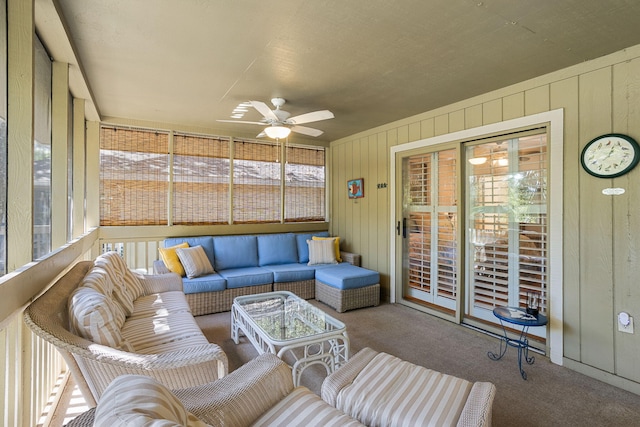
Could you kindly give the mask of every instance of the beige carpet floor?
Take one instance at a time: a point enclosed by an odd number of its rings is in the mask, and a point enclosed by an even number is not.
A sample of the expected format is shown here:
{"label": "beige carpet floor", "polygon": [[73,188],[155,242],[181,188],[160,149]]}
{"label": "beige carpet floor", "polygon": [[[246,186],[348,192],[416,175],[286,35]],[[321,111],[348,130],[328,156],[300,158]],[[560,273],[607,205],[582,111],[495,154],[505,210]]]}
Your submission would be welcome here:
{"label": "beige carpet floor", "polygon": [[[536,354],[534,365],[524,365],[529,378],[525,381],[521,378],[517,368],[517,351],[511,347],[501,361],[492,361],[487,356],[487,351],[497,351],[499,344],[497,339],[468,328],[451,323],[398,304],[384,304],[380,306],[338,313],[329,307],[315,301],[310,301],[346,324],[351,346],[351,355],[365,347],[389,353],[411,362],[472,381],[490,381],[496,385],[497,391],[493,411],[493,425],[499,427],[521,426],[640,426],[640,396],[609,385],[558,365],[553,364],[544,356]],[[196,317],[209,340],[222,346],[229,359],[230,371],[235,369],[255,357],[257,352],[245,337],[236,346],[230,337],[230,312]],[[301,383],[319,394],[322,381],[326,375],[324,369],[315,366],[305,370]]]}

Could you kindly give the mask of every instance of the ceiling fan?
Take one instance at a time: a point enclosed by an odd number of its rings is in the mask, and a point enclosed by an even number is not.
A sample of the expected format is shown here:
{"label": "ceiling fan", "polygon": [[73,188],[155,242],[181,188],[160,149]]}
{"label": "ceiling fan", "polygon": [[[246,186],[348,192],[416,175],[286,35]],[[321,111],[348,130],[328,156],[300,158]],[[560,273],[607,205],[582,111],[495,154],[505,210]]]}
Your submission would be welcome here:
{"label": "ceiling fan", "polygon": [[220,122],[239,123],[261,125],[268,125],[257,137],[267,136],[276,139],[285,138],[289,135],[291,131],[305,135],[316,137],[324,133],[321,130],[299,125],[334,118],[334,114],[328,110],[321,110],[291,117],[289,112],[279,109],[287,102],[282,98],[272,98],[271,103],[275,106],[275,110],[270,109],[264,102],[258,101],[248,101],[264,118],[258,122],[253,121],[231,120],[216,120]]}

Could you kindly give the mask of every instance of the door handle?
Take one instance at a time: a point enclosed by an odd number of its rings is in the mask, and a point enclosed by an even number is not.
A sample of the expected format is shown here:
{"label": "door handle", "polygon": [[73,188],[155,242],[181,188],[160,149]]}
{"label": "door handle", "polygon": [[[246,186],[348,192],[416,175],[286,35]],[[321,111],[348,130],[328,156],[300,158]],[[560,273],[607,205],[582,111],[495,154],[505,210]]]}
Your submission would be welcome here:
{"label": "door handle", "polygon": [[[403,238],[406,238],[407,236],[407,219],[405,218],[403,218],[402,223],[402,234]],[[397,234],[400,235],[401,233],[401,229],[400,231],[401,225],[400,221],[398,221],[396,226]]]}

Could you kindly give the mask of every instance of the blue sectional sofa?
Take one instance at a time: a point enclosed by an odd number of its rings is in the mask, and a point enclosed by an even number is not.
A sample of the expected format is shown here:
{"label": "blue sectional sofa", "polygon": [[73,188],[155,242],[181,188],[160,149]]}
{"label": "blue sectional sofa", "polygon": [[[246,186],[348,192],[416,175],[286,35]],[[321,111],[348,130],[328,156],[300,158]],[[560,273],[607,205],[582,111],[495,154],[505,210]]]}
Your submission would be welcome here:
{"label": "blue sectional sofa", "polygon": [[[190,247],[201,246],[215,272],[191,278],[183,277],[183,287],[193,315],[200,315],[226,311],[230,311],[233,300],[236,296],[283,290],[291,291],[305,299],[316,298],[316,272],[322,270],[337,270],[330,277],[334,278],[329,285],[339,287],[343,285],[354,287],[354,275],[359,287],[370,287],[368,293],[375,296],[359,303],[361,307],[379,305],[379,273],[359,267],[360,259],[359,255],[340,251],[342,263],[309,265],[309,249],[307,241],[315,237],[329,237],[328,231],[317,233],[280,233],[256,235],[178,237],[167,238],[163,243],[164,248],[169,248],[186,242]],[[161,259],[154,263],[155,274],[167,273],[170,271]],[[341,275],[340,270],[350,276],[343,281],[339,280]]]}

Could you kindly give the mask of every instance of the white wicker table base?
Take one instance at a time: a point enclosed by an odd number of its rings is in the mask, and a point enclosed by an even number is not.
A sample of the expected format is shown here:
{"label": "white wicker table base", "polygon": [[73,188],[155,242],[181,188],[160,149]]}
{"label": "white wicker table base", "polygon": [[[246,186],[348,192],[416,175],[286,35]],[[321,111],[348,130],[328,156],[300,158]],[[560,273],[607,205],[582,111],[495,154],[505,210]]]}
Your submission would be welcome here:
{"label": "white wicker table base", "polygon": [[[231,336],[235,343],[239,343],[241,333],[248,339],[260,354],[268,352],[275,354],[282,359],[288,354],[293,358],[292,371],[294,385],[298,387],[303,371],[308,367],[318,364],[324,367],[329,375],[347,362],[349,357],[349,340],[345,325],[302,299],[289,292],[281,291],[236,298],[231,309]],[[262,327],[257,317],[285,316],[284,310],[261,311],[259,316],[246,310],[245,305],[258,303],[274,298],[281,298],[295,301],[297,309],[286,313],[287,318],[305,326],[303,333],[287,336],[280,340],[276,340]],[[318,327],[320,318],[324,327]]]}

